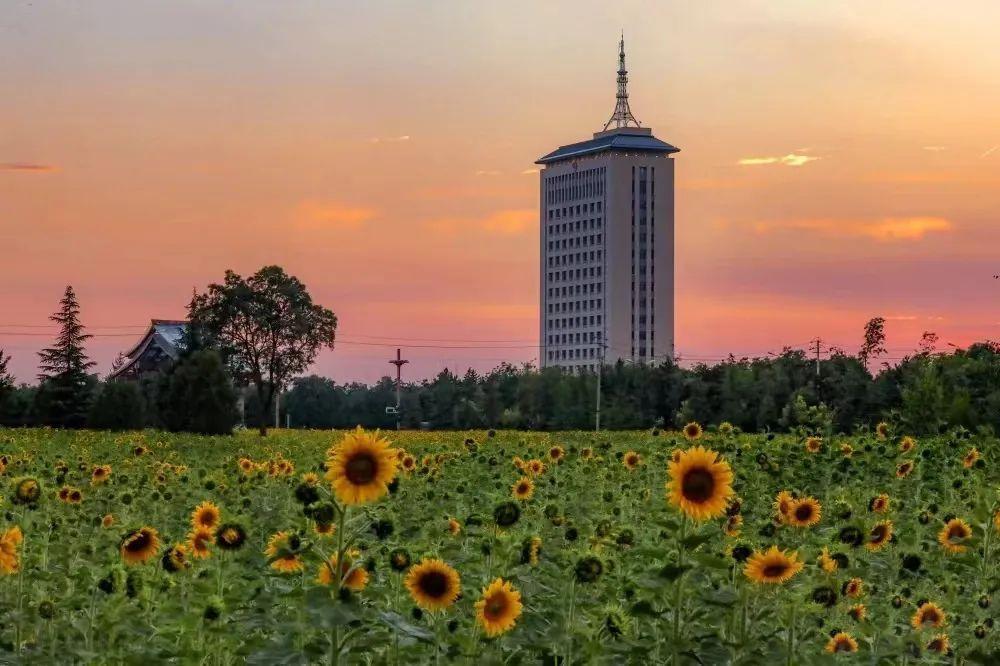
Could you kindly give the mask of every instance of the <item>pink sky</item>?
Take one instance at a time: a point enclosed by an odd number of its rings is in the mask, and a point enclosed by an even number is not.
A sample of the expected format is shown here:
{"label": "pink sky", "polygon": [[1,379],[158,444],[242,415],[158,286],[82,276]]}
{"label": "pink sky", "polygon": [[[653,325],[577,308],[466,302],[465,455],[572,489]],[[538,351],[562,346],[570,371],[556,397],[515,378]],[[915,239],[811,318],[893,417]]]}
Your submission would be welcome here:
{"label": "pink sky", "polygon": [[[928,329],[957,344],[1000,335],[1000,257],[1000,85],[1000,52],[994,47],[1000,10],[994,2],[965,2],[961,13],[945,3],[879,2],[713,1],[689,6],[641,3],[414,3],[412,8],[371,3],[35,2],[6,9],[0,29],[0,89],[11,91],[0,108],[0,339],[20,380],[32,380],[51,314],[66,283],[75,286],[94,338],[89,348],[101,374],[150,319],[180,317],[189,294],[233,269],[246,274],[269,262],[283,265],[341,318],[338,349],[323,354],[314,370],[340,381],[377,379],[400,340],[412,377],[534,359],[537,334],[537,156],[597,131],[613,108],[617,31],[626,30],[632,110],[659,137],[677,146],[677,348],[690,359],[764,353],[820,336],[838,345],[857,345],[864,322],[877,314],[888,318],[889,345],[899,357]],[[417,348],[416,343],[480,349]]]}

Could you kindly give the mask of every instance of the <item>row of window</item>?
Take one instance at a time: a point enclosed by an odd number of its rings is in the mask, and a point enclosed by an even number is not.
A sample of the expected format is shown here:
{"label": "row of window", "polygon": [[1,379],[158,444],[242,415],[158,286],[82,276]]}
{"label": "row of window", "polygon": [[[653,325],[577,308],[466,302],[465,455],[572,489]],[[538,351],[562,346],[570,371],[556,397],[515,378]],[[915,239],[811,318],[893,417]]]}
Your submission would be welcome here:
{"label": "row of window", "polygon": [[581,300],[558,303],[547,303],[547,313],[551,314],[555,313],[574,312],[580,312],[588,310],[596,310],[601,308],[602,303],[602,299]]}
{"label": "row of window", "polygon": [[549,235],[554,235],[600,229],[602,228],[602,217],[579,220],[562,223],[552,223],[548,225],[548,231]]}
{"label": "row of window", "polygon": [[587,236],[573,237],[552,241],[548,241],[548,250],[551,251],[559,249],[568,249],[576,247],[585,247],[599,245],[602,243],[602,234],[598,233]]}
{"label": "row of window", "polygon": [[547,336],[548,345],[561,345],[563,346],[577,344],[595,344],[600,342],[601,336],[600,332],[591,331],[583,333],[567,333],[551,335]]}
{"label": "row of window", "polygon": [[592,266],[581,268],[557,271],[547,273],[547,282],[554,282],[585,279],[588,278],[601,277],[602,273],[602,266]]}
{"label": "row of window", "polygon": [[583,252],[569,253],[549,256],[547,262],[548,266],[559,266],[577,264],[575,263],[600,262],[603,258],[603,250],[592,250]]}
{"label": "row of window", "polygon": [[547,329],[576,328],[588,326],[602,325],[602,315],[598,315],[580,316],[564,318],[547,319]]}
{"label": "row of window", "polygon": [[600,168],[588,169],[545,178],[546,200],[550,203],[558,203],[604,195],[604,182],[605,166]]}
{"label": "row of window", "polygon": [[581,349],[548,350],[547,355],[549,361],[559,360],[580,359],[595,359],[600,358],[596,348],[584,348]]}

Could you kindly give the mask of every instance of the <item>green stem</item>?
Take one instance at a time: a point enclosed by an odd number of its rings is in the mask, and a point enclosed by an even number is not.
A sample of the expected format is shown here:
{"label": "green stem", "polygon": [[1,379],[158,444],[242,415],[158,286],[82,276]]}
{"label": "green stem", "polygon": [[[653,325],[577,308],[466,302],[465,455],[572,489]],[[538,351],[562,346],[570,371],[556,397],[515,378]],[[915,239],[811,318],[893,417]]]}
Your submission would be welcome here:
{"label": "green stem", "polygon": [[[346,527],[347,507],[343,506],[339,513],[339,522],[337,530],[337,546],[336,565],[331,572],[332,576],[334,600],[339,601],[344,558],[344,534]],[[331,645],[331,651],[329,657],[329,666],[338,666],[340,661],[340,655],[342,648],[340,637],[340,624],[335,624],[332,630]],[[325,566],[331,566],[328,559]]]}
{"label": "green stem", "polygon": [[792,666],[793,662],[793,657],[795,649],[795,635],[797,611],[797,602],[793,600],[791,607],[791,612],[787,635],[787,643],[786,666]]}
{"label": "green stem", "polygon": [[570,585],[568,613],[566,632],[567,636],[566,659],[566,666],[571,666],[572,662],[573,634],[572,636],[575,615],[576,581],[574,576],[571,580]]}
{"label": "green stem", "polygon": [[672,638],[673,662],[675,666],[679,665],[679,653],[680,627],[684,597],[684,593],[685,571],[683,570],[684,564],[684,547],[683,542],[686,536],[687,522],[686,517],[682,516],[677,545],[678,547],[678,565],[680,572],[676,583]]}

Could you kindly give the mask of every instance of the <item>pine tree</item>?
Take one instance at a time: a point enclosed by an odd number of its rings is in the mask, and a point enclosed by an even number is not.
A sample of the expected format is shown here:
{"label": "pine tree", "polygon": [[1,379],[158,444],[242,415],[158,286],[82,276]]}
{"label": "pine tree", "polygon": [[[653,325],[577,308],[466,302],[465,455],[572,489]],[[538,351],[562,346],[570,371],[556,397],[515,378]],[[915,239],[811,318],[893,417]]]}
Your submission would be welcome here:
{"label": "pine tree", "polygon": [[8,364],[10,360],[10,356],[6,354],[4,349],[0,348],[0,408],[2,408],[8,397],[14,391],[14,379],[8,369]]}
{"label": "pine tree", "polygon": [[95,365],[86,355],[83,344],[92,337],[84,332],[84,328],[79,319],[80,308],[72,287],[68,286],[60,303],[60,310],[49,318],[61,328],[54,345],[39,352],[41,374],[39,374],[40,388],[37,398],[39,413],[45,422],[51,425],[66,427],[82,427],[86,421],[94,381],[87,371]]}

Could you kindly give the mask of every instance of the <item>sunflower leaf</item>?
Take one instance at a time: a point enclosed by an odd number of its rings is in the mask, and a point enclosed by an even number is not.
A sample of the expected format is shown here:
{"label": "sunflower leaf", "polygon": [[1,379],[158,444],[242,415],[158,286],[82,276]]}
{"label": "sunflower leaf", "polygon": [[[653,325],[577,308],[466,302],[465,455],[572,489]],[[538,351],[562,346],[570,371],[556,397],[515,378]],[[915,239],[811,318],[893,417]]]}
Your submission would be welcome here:
{"label": "sunflower leaf", "polygon": [[410,637],[430,644],[434,639],[434,635],[426,629],[419,627],[408,622],[400,615],[391,611],[387,611],[376,614],[379,619],[396,633],[402,636]]}

